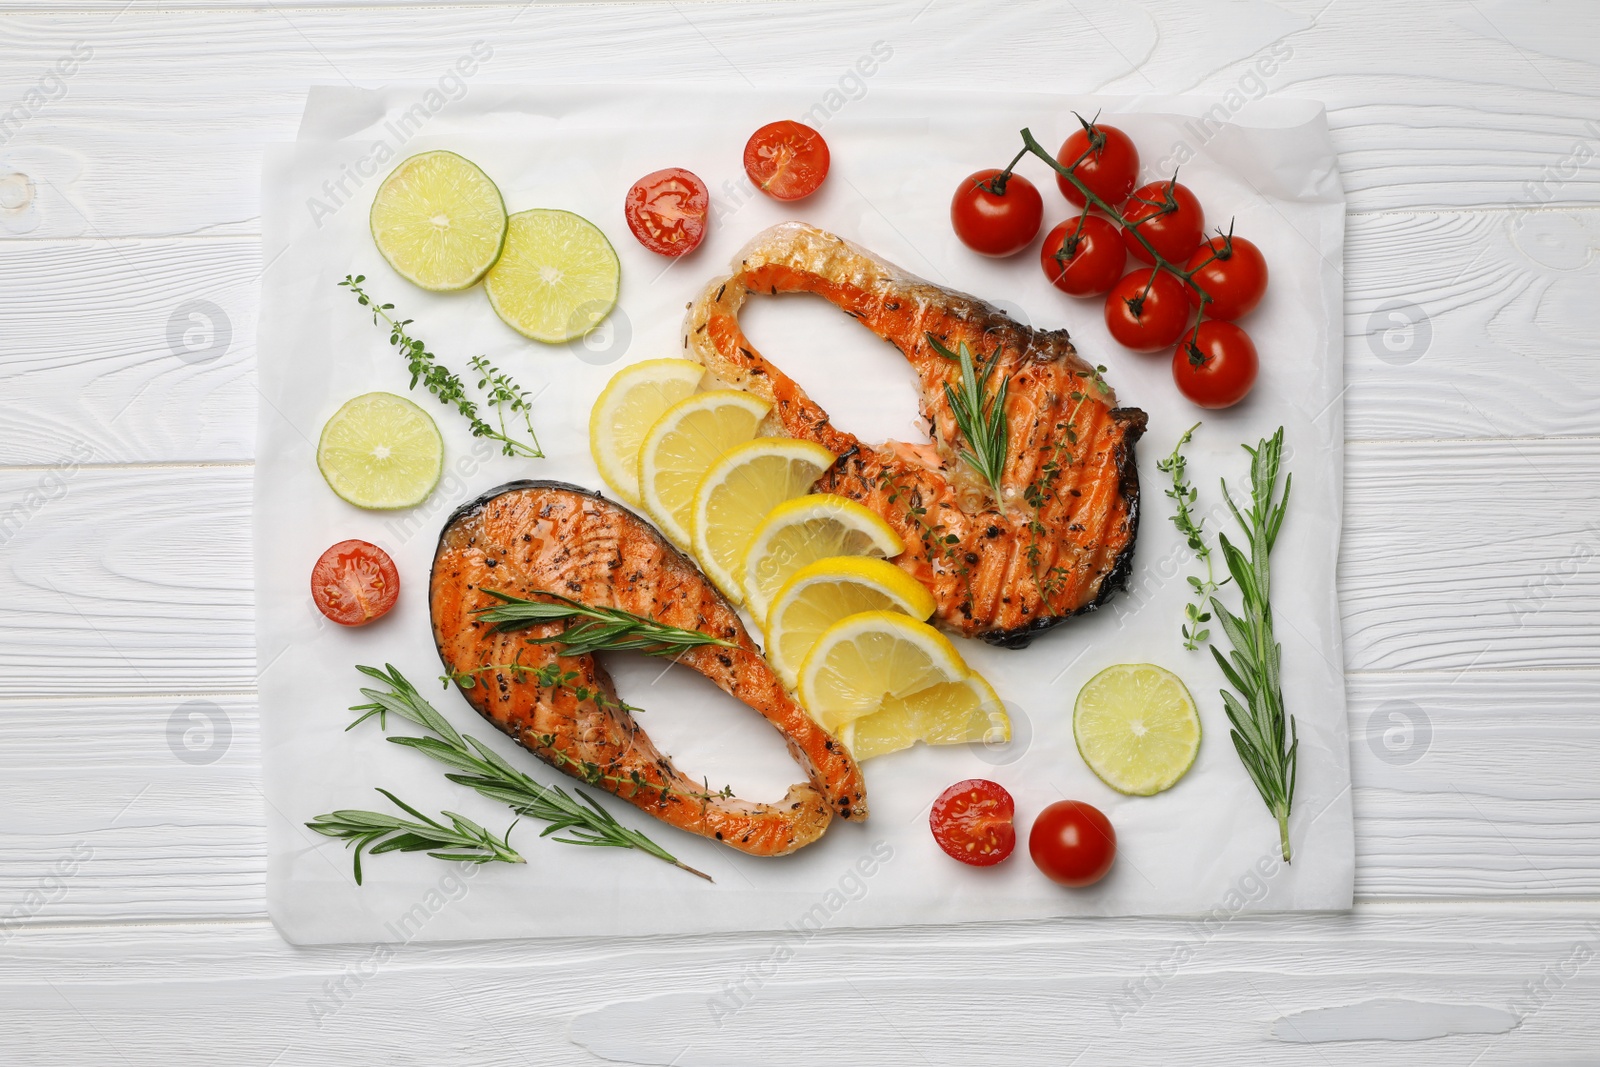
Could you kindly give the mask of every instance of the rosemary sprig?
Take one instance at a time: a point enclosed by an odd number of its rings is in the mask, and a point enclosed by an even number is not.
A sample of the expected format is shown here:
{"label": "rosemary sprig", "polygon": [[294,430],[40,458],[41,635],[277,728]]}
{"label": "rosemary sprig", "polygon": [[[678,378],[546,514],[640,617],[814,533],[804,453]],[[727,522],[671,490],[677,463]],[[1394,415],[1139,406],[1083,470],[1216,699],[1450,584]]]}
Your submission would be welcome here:
{"label": "rosemary sprig", "polygon": [[1232,728],[1231,736],[1242,762],[1279,826],[1282,857],[1287,863],[1292,858],[1288,825],[1295,788],[1298,742],[1294,719],[1286,715],[1281,685],[1281,645],[1275,640],[1270,595],[1270,555],[1285,518],[1293,476],[1285,476],[1282,497],[1275,499],[1284,433],[1281,426],[1272,438],[1261,440],[1255,448],[1243,446],[1251,456],[1251,508],[1242,514],[1223,483],[1222,490],[1229,509],[1247,537],[1249,556],[1220,534],[1221,551],[1241,597],[1242,615],[1231,614],[1215,596],[1210,603],[1233,649],[1226,659],[1213,645],[1211,652],[1237,694],[1221,691]]}
{"label": "rosemary sprig", "polygon": [[[442,404],[451,405],[470,423],[472,435],[501,442],[501,452],[509,457],[543,458],[531,421],[531,402],[524,391],[480,356],[474,358],[471,365],[483,375],[479,388],[489,385],[488,404],[500,414],[500,429],[496,430],[480,417],[477,404],[467,396],[465,385],[459,377],[440,364],[424,342],[409,335],[406,329],[414,320],[397,320],[388,313],[394,310],[393,303],[379,303],[362,289],[365,275],[348,276],[338,285],[350,289],[360,304],[372,310],[374,322],[386,324],[390,332],[389,342],[406,358],[412,376],[409,387],[414,390],[420,381]],[[532,444],[511,438],[505,431],[504,413],[507,409],[523,416]]]}
{"label": "rosemary sprig", "polygon": [[481,864],[491,862],[523,863],[527,862],[509,844],[510,827],[500,838],[465,816],[446,811],[442,814],[451,821],[450,827],[424,814],[380,787],[379,792],[417,821],[372,811],[343,809],[318,816],[306,825],[317,833],[355,843],[354,874],[357,885],[363,883],[362,860],[363,850],[372,855],[398,851],[407,852],[424,851],[435,858]]}
{"label": "rosemary sprig", "polygon": [[1186,540],[1187,545],[1206,566],[1205,579],[1191,574],[1187,579],[1197,598],[1185,605],[1186,621],[1181,628],[1186,650],[1195,651],[1210,638],[1210,631],[1203,626],[1213,618],[1204,608],[1221,585],[1214,580],[1213,560],[1210,546],[1204,541],[1204,516],[1196,516],[1192,509],[1197,501],[1197,492],[1186,478],[1186,459],[1182,454],[1182,448],[1189,443],[1200,422],[1183,432],[1169,457],[1157,462],[1158,469],[1170,475],[1172,486],[1164,494],[1175,502],[1175,510],[1170,519]]}
{"label": "rosemary sprig", "polygon": [[508,632],[551,621],[580,620],[556,636],[532,639],[538,643],[560,643],[566,655],[577,656],[600,651],[637,651],[656,656],[672,656],[694,647],[709,645],[736,647],[733,643],[702,632],[670,626],[620,609],[586,605],[552,592],[541,591],[540,595],[551,597],[550,601],[527,600],[484,587],[483,592],[504,602],[476,610],[483,620],[494,624],[491,632]]}
{"label": "rosemary sprig", "polygon": [[1008,436],[1005,409],[1009,379],[1004,377],[991,397],[988,393],[988,382],[1000,360],[998,350],[987,364],[981,375],[976,370],[972,353],[964,341],[958,344],[958,351],[954,353],[930,332],[926,337],[934,351],[945,358],[959,362],[961,370],[960,391],[945,382],[944,391],[959,430],[967,443],[960,454],[990,485],[998,503],[1001,498],[1001,479],[1007,454]]}
{"label": "rosemary sprig", "polygon": [[[548,823],[541,835],[563,843],[595,847],[617,847],[639,850],[711,882],[710,876],[683,863],[643,833],[624,826],[588,795],[578,790],[576,799],[559,786],[546,786],[518,770],[476,738],[461,736],[392,664],[384,670],[358,665],[358,671],[387,685],[387,690],[364,688],[360,692],[371,702],[350,708],[362,713],[347,730],[377,715],[380,727],[386,729],[386,714],[391,712],[422,727],[430,736],[389,736],[387,741],[416,750],[457,771],[445,777],[484,796],[508,804],[517,814]],[[640,776],[628,779],[637,789],[652,786]]]}

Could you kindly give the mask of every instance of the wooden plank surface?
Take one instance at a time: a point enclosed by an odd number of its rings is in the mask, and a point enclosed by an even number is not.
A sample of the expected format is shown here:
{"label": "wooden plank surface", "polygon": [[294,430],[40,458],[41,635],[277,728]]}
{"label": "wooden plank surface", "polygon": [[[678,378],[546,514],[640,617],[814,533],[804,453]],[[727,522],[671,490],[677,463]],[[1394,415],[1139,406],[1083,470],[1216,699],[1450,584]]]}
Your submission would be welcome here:
{"label": "wooden plank surface", "polygon": [[[1370,1],[997,3],[981,19],[955,1],[471,6],[311,0],[293,3],[0,2],[0,111],[21,103],[26,121],[0,129],[0,1062],[97,1064],[398,1062],[715,1064],[807,1062],[820,1045],[876,1062],[1240,1062],[1579,1063],[1599,1044],[1592,958],[1600,940],[1600,579],[1600,359],[1600,116],[1600,7],[1578,3],[1403,6]],[[374,970],[371,948],[290,949],[261,921],[264,850],[254,698],[249,530],[260,145],[294,136],[306,84],[434,80],[474,40],[493,42],[484,80],[711,80],[829,84],[876,39],[895,50],[873,87],[967,84],[1139,95],[1194,91],[1241,104],[1261,92],[1325,100],[1350,202],[1345,277],[1347,480],[1340,586],[1346,636],[1360,903],[1351,916],[1230,919],[1202,937],[1192,923],[1131,920],[820,934],[718,1026],[707,1005],[771,955],[771,945],[733,937],[399,947]]]}

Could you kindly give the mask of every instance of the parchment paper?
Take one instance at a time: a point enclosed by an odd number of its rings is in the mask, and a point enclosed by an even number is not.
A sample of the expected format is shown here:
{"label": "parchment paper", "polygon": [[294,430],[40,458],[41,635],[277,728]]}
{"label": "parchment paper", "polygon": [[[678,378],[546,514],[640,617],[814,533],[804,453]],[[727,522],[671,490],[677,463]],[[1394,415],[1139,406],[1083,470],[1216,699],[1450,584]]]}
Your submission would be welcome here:
{"label": "parchment paper", "polygon": [[[740,91],[677,84],[540,88],[476,85],[455,101],[434,86],[312,90],[299,143],[270,147],[263,172],[265,263],[259,348],[261,398],[255,517],[260,691],[269,828],[268,907],[282,934],[295,943],[772,930],[801,940],[816,929],[1072,915],[1207,915],[1212,922],[1246,910],[1344,909],[1352,902],[1353,850],[1340,624],[1335,589],[1342,473],[1341,272],[1344,201],[1320,106],[1268,100],[1232,115],[1208,101],[873,91],[858,100],[828,89]],[[754,859],[662,825],[618,800],[607,805],[716,880],[712,886],[639,853],[557,845],[525,821],[512,835],[528,864],[462,868],[416,854],[370,858],[358,889],[345,847],[304,829],[305,820],[339,807],[385,808],[380,785],[427,811],[458,810],[499,831],[513,821],[508,811],[444,780],[439,765],[383,740],[374,722],[345,733],[361,682],[352,665],[394,663],[452,720],[543,780],[573,784],[498,734],[441,684],[425,606],[426,575],[439,528],[454,506],[513,477],[557,478],[602,489],[587,449],[586,416],[605,380],[627,362],[677,354],[684,305],[762,227],[791,217],[824,226],[933,281],[990,299],[1036,327],[1067,327],[1088,360],[1105,365],[1120,402],[1147,409],[1151,427],[1138,452],[1144,504],[1132,587],[1107,606],[1013,652],[960,640],[961,653],[993,682],[1014,717],[1010,746],[910,749],[866,764],[872,816],[864,826],[835,824],[820,842],[784,859]],[[948,226],[948,199],[961,176],[1012,157],[1023,125],[1052,147],[1076,127],[1073,111],[1103,111],[1137,140],[1149,181],[1178,164],[1217,226],[1229,218],[1267,253],[1272,279],[1265,303],[1244,322],[1263,356],[1260,381],[1248,402],[1229,412],[1201,413],[1175,392],[1166,357],[1131,354],[1107,338],[1099,301],[1073,301],[1045,283],[1034,249],[1006,261],[984,260],[961,247]],[[511,211],[540,206],[576,210],[606,231],[623,262],[621,305],[599,333],[568,347],[525,341],[496,318],[480,289],[438,296],[417,290],[389,271],[368,236],[367,213],[376,185],[402,157],[444,147],[473,159],[499,183]],[[1245,443],[1285,425],[1295,496],[1272,566],[1287,699],[1301,737],[1292,867],[1276,860],[1276,829],[1231,746],[1210,655],[1183,650],[1178,629],[1194,563],[1172,526],[1157,462],[1201,415],[1189,463],[1213,532],[1229,529],[1217,480],[1245,489]],[[457,371],[482,353],[533,390],[544,460],[509,461],[470,437],[454,412],[417,393],[446,436],[447,474],[431,500],[409,513],[363,512],[336,499],[317,473],[313,448],[323,422],[349,397],[376,389],[407,393],[407,368],[337,280],[357,272]],[[1206,735],[1195,767],[1173,790],[1153,798],[1122,797],[1100,783],[1076,752],[1069,719],[1077,689],[1107,664],[1158,662],[1183,677],[1200,705]],[[743,320],[753,340],[812,393],[840,425],[869,440],[919,440],[911,373],[895,353],[824,302],[801,296],[753,301]],[[775,799],[800,775],[766,723],[692,673],[636,657],[608,661],[648,732],[690,773],[754,799]],[[997,779],[1015,795],[1024,841],[1011,861],[985,871],[958,865],[938,850],[927,829],[928,805],[948,784],[973,776]],[[677,262],[654,257],[631,239],[622,218],[622,195],[633,179],[669,164],[694,169],[714,192],[714,225],[703,247]],[[359,631],[324,622],[309,600],[308,571],[324,547],[349,536],[372,540],[395,556],[405,589],[393,615]],[[1066,796],[1094,802],[1114,821],[1121,851],[1111,876],[1090,890],[1059,890],[1026,857],[1025,830],[1041,807]],[[801,118],[825,132],[833,170],[817,196],[786,206],[751,190],[739,154],[751,129],[779,117]],[[1045,167],[1035,159],[1020,167],[1046,193],[1046,228],[1068,215]]]}

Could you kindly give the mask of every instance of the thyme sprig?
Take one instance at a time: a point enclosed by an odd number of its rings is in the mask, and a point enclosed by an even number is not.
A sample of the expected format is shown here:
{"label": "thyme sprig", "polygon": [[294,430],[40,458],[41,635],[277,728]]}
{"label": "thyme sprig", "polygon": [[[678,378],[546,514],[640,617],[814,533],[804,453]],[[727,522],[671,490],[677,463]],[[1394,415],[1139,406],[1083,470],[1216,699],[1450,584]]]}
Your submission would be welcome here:
{"label": "thyme sprig", "polygon": [[1251,457],[1251,504],[1248,512],[1240,512],[1223,481],[1222,489],[1228,508],[1246,536],[1249,556],[1220,533],[1220,548],[1241,598],[1241,614],[1233,614],[1213,595],[1210,604],[1233,649],[1227,658],[1213,646],[1210,650],[1236,694],[1223,690],[1221,695],[1232,727],[1231,736],[1242,762],[1279,827],[1281,852],[1286,863],[1292,859],[1288,825],[1295,790],[1298,742],[1294,719],[1286,713],[1281,685],[1281,647],[1275,639],[1270,594],[1270,555],[1284,522],[1293,476],[1285,476],[1281,499],[1276,493],[1284,433],[1281,426],[1271,439],[1262,439],[1255,448],[1243,446]]}
{"label": "thyme sprig", "polygon": [[[480,740],[459,734],[395,667],[386,664],[385,670],[359,665],[357,670],[387,686],[386,690],[363,688],[360,692],[371,702],[350,708],[362,713],[346,730],[376,716],[381,729],[387,729],[386,716],[391,712],[423,728],[429,736],[388,736],[387,741],[416,750],[457,771],[445,777],[490,799],[504,802],[520,815],[548,823],[541,835],[563,843],[594,847],[616,847],[638,850],[711,882],[710,876],[685,864],[641,832],[625,826],[588,795],[578,790],[576,798],[560,787],[545,785],[516,769]],[[637,788],[655,787],[637,773],[626,780]]]}
{"label": "thyme sprig", "polygon": [[964,340],[959,343],[957,352],[953,352],[932,334],[927,333],[929,344],[937,354],[960,364],[961,374],[959,390],[944,382],[944,392],[959,430],[967,445],[959,453],[992,487],[997,502],[1001,502],[1001,483],[1008,447],[1008,426],[1004,416],[1009,380],[1003,376],[998,387],[991,396],[988,389],[989,381],[1000,361],[1000,351],[996,351],[980,374],[975,367],[973,355]]}
{"label": "thyme sprig", "polygon": [[733,643],[702,632],[667,625],[621,609],[586,605],[552,592],[541,591],[539,595],[550,597],[549,601],[528,600],[484,587],[483,592],[503,602],[474,611],[485,621],[493,624],[492,633],[509,632],[552,621],[579,620],[556,636],[531,639],[538,643],[560,643],[566,655],[577,656],[603,651],[637,651],[656,656],[674,656],[691,648],[708,645],[736,647]]}
{"label": "thyme sprig", "polygon": [[354,874],[357,885],[363,884],[362,853],[376,855],[391,852],[425,852],[438,859],[481,864],[491,862],[522,863],[527,862],[509,844],[510,828],[499,837],[465,816],[446,811],[442,815],[451,821],[449,826],[425,815],[386,790],[379,788],[378,792],[415,819],[414,821],[374,811],[343,809],[317,816],[305,825],[318,833],[354,844]]}
{"label": "thyme sprig", "polygon": [[[531,401],[525,391],[481,356],[470,361],[482,376],[477,388],[488,389],[487,403],[499,414],[500,426],[498,430],[480,417],[477,403],[468,397],[465,384],[458,376],[440,364],[424,342],[411,336],[406,329],[414,320],[395,318],[389,313],[395,309],[393,303],[379,303],[362,289],[365,275],[348,275],[338,285],[350,289],[361,305],[372,310],[374,324],[387,324],[390,332],[389,342],[407,361],[411,376],[409,387],[414,390],[419,382],[443,404],[454,407],[471,425],[471,435],[500,442],[502,454],[511,457],[544,458],[531,422]],[[531,444],[513,438],[505,431],[505,414],[507,410],[522,416]]]}
{"label": "thyme sprig", "polygon": [[1186,478],[1186,462],[1182,450],[1200,424],[1196,423],[1182,434],[1169,457],[1157,462],[1157,468],[1170,476],[1173,485],[1164,494],[1176,503],[1171,521],[1185,538],[1187,545],[1205,565],[1205,578],[1190,574],[1187,579],[1194,592],[1195,599],[1185,605],[1186,622],[1181,627],[1185,649],[1195,651],[1211,636],[1204,624],[1211,622],[1212,616],[1205,608],[1221,585],[1214,578],[1212,551],[1205,539],[1203,516],[1197,516],[1193,510],[1198,498],[1197,491]]}

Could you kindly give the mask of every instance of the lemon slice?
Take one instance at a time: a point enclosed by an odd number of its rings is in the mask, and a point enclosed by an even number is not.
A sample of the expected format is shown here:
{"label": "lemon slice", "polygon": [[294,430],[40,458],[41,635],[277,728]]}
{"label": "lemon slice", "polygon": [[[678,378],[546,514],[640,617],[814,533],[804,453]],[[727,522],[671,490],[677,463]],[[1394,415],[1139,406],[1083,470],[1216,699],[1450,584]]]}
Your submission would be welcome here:
{"label": "lemon slice", "polygon": [[780,504],[769,513],[752,536],[738,571],[749,609],[757,619],[766,619],[774,596],[791,576],[808,564],[827,557],[850,555],[892,557],[905,550],[902,539],[880,516],[852,500],[830,494],[811,494]]}
{"label": "lemon slice", "polygon": [[757,526],[776,505],[807,493],[818,477],[835,461],[835,455],[819,444],[795,439],[762,437],[730,449],[709,467],[696,489],[689,523],[694,551],[704,571],[735,604],[743,600],[742,585],[735,572]]}
{"label": "lemon slice", "polygon": [[825,558],[803,567],[786,582],[771,603],[764,628],[766,655],[783,682],[792,689],[797,685],[800,666],[823,632],[844,617],[864,611],[879,610],[898,611],[918,620],[926,620],[935,610],[935,600],[929,591],[899,567],[882,559],[858,556]]}
{"label": "lemon slice", "polygon": [[330,489],[349,503],[368,509],[395,509],[415,506],[427,498],[437,483],[443,466],[443,443],[435,423],[427,413],[407,399],[385,392],[372,392],[347,401],[325,424],[318,443],[317,464]]}
{"label": "lemon slice", "polygon": [[399,164],[378,187],[369,216],[370,230],[380,253],[401,276],[424,289],[439,291],[464,289],[479,281],[500,256],[507,234],[507,215],[499,189],[478,166],[449,151],[432,151],[410,157]]}
{"label": "lemon slice", "polygon": [[1201,724],[1194,702],[1181,680],[1169,671],[1150,663],[1109,666],[1084,685],[1077,698],[1073,722],[1075,739],[1086,764],[1110,787],[1125,794],[1151,795],[1172,787],[1189,769],[1196,758],[1201,738]]}
{"label": "lemon slice", "polygon": [[619,371],[600,394],[591,411],[589,430],[591,453],[604,480],[624,501],[636,506],[640,504],[638,457],[645,434],[669,406],[693,394],[704,372],[704,367],[694,361],[678,359],[656,359],[634,364]]}
{"label": "lemon slice", "polygon": [[828,730],[885,709],[887,701],[899,701],[937,685],[963,682],[971,672],[949,639],[927,624],[895,611],[866,611],[846,617],[824,631],[800,667],[798,687],[800,702]]}
{"label": "lemon slice", "polygon": [[704,474],[726,451],[753,438],[770,405],[749,394],[733,390],[717,390],[689,396],[668,408],[647,432],[638,454],[640,495],[645,508],[665,533],[681,546],[688,547],[693,543],[690,526],[695,492]]}
{"label": "lemon slice", "polygon": [[533,209],[510,215],[504,251],[483,279],[490,302],[501,319],[524,336],[546,343],[562,343],[584,335],[600,323],[616,304],[620,283],[620,267],[617,255],[605,235],[589,221],[573,213],[554,209]]}
{"label": "lemon slice", "polygon": [[975,743],[998,744],[1009,742],[1011,735],[1010,724],[1003,705],[988,682],[975,673],[960,681],[939,684],[906,697],[886,699],[884,709],[857,719],[839,728],[838,735],[858,761],[910,747],[918,741],[934,745]]}

